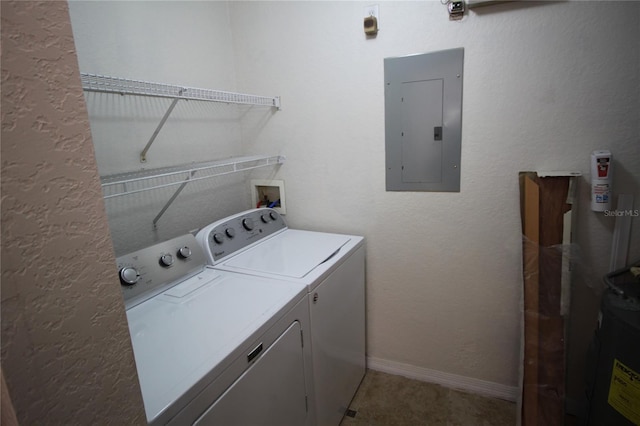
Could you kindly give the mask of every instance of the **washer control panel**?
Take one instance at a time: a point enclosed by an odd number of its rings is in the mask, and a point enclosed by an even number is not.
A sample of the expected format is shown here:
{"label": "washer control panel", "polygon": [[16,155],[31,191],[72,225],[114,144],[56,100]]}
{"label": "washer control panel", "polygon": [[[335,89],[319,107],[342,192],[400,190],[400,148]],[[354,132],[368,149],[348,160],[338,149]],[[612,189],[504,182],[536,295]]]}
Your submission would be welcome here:
{"label": "washer control panel", "polygon": [[205,255],[192,234],[187,234],[182,236],[157,244],[117,258],[118,274],[127,310],[128,309],[179,283],[203,270],[206,263]]}
{"label": "washer control panel", "polygon": [[230,217],[222,221],[214,223],[202,229],[198,235],[198,239],[204,232],[206,237],[206,244],[215,263],[233,253],[243,249],[262,239],[270,236],[279,231],[288,228],[280,214],[275,210],[267,208],[259,208],[252,210],[246,211]]}

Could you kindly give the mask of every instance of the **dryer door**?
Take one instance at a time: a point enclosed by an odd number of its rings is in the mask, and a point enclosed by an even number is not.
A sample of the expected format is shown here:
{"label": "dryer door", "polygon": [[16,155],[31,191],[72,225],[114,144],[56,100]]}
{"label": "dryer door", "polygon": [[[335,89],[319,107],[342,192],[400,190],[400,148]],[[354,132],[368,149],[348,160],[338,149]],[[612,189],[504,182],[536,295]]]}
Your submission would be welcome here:
{"label": "dryer door", "polygon": [[[304,425],[308,423],[308,419],[304,371],[304,366],[300,323],[296,320],[265,352],[193,425],[199,426],[210,425],[240,426],[253,425]],[[246,356],[251,357],[260,357],[259,346]]]}

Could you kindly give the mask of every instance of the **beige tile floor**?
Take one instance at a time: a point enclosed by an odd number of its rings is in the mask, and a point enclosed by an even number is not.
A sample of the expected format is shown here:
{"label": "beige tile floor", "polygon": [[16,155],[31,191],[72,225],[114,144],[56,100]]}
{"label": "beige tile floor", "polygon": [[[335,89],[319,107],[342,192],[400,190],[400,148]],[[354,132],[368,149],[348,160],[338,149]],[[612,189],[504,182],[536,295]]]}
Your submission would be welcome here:
{"label": "beige tile floor", "polygon": [[453,390],[445,387],[367,369],[365,377],[349,408],[357,412],[354,418],[345,416],[340,426],[458,426],[512,426],[516,424],[516,403]]}

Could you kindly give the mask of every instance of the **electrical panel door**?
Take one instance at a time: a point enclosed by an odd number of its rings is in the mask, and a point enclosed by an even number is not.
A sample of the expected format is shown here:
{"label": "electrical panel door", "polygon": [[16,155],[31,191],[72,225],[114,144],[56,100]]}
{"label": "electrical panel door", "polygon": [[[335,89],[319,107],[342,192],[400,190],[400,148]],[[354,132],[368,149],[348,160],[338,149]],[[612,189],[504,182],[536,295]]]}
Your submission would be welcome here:
{"label": "electrical panel door", "polygon": [[403,182],[416,183],[424,182],[437,183],[442,182],[442,138],[436,133],[442,131],[442,101],[443,79],[406,82],[401,83],[400,115],[402,127],[400,141],[402,149],[402,164],[401,173]]}
{"label": "electrical panel door", "polygon": [[463,48],[395,58],[384,59],[385,86],[386,190],[391,191],[441,191],[458,192],[460,187],[461,123],[462,95]]}

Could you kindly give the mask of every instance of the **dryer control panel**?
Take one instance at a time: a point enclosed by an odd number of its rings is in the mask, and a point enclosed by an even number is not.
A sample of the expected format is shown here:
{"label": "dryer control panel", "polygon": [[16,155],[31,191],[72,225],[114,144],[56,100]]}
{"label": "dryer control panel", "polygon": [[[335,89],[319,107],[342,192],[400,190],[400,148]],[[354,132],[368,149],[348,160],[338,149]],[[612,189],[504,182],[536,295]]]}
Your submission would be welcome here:
{"label": "dryer control panel", "polygon": [[210,264],[215,264],[231,254],[248,247],[259,241],[287,228],[283,218],[276,210],[268,208],[259,208],[243,212],[207,226],[198,232],[197,237],[198,241],[205,249]]}
{"label": "dryer control panel", "polygon": [[125,302],[126,310],[134,306],[202,271],[206,264],[206,259],[203,251],[192,234],[188,234],[157,244],[117,258],[118,273]]}

